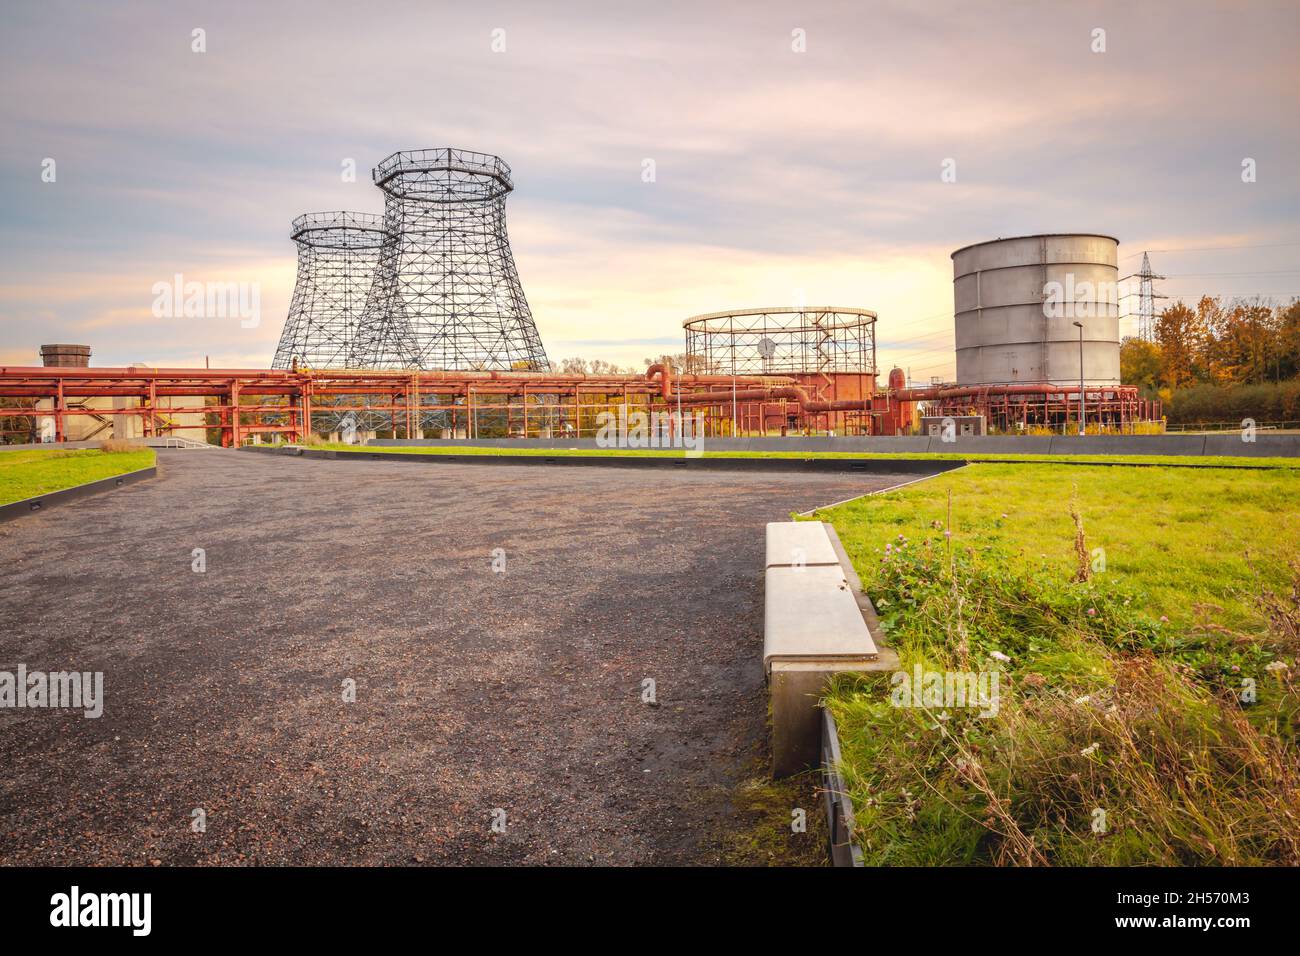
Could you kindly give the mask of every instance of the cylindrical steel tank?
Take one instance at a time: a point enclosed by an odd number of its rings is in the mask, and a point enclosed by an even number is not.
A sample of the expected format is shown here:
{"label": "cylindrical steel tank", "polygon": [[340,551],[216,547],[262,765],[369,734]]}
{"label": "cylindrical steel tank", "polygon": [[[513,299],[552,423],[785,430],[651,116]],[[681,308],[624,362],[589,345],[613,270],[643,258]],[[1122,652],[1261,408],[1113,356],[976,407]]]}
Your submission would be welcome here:
{"label": "cylindrical steel tank", "polygon": [[1049,234],[994,240],[965,247],[953,253],[957,384],[966,385],[1021,383],[1077,384],[1080,379],[1080,330],[1074,323],[1082,323],[1082,376],[1086,385],[1118,385],[1120,381],[1120,351],[1117,254],[1118,241],[1111,237],[1092,234]]}

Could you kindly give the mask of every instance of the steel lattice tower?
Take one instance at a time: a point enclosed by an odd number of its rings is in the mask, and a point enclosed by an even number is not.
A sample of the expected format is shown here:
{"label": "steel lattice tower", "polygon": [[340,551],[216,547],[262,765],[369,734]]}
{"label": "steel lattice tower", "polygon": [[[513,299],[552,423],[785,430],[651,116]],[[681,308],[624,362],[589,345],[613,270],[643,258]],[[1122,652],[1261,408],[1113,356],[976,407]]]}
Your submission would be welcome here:
{"label": "steel lattice tower", "polygon": [[497,156],[452,148],[399,151],[381,162],[373,171],[373,180],[385,193],[385,223],[389,236],[383,247],[352,359],[353,364],[376,368],[546,370],[550,367],[519,279],[506,232],[505,197],[513,188],[509,167]]}
{"label": "steel lattice tower", "polygon": [[303,366],[323,368],[352,367],[357,330],[369,296],[386,233],[382,216],[353,212],[325,212],[304,214],[292,222],[291,237],[298,245],[298,271],[293,295],[272,368],[290,369],[295,359]]}
{"label": "steel lattice tower", "polygon": [[1153,273],[1148,254],[1144,251],[1141,270],[1137,275],[1140,281],[1139,288],[1139,309],[1138,338],[1151,343],[1156,340],[1155,328],[1156,324],[1155,307],[1155,300],[1167,297],[1155,294],[1153,282],[1167,277]]}

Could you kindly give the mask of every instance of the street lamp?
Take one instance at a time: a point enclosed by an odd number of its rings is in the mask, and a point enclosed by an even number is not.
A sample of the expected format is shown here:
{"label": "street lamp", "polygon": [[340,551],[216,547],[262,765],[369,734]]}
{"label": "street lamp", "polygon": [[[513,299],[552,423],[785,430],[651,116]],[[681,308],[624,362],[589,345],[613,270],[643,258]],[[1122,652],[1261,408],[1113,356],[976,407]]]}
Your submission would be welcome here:
{"label": "street lamp", "polygon": [[1083,355],[1083,323],[1074,320],[1073,325],[1079,329],[1080,380],[1079,395],[1079,413],[1078,434],[1082,438],[1085,434],[1084,372]]}

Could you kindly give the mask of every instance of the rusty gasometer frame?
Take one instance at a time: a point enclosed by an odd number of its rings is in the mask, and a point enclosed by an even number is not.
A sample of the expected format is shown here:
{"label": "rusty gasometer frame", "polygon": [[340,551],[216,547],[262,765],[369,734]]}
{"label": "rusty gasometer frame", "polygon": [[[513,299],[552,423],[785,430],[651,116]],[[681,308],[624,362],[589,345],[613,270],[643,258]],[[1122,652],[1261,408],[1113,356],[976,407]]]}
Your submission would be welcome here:
{"label": "rusty gasometer frame", "polygon": [[686,349],[693,371],[709,374],[766,375],[849,374],[873,376],[877,373],[875,328],[877,313],[863,309],[824,306],[796,308],[757,308],[711,313],[693,317],[685,321]]}
{"label": "rusty gasometer frame", "polygon": [[746,403],[739,400],[717,407],[715,414],[734,419],[735,434],[766,434],[774,429],[783,434],[793,431],[831,431],[838,434],[880,434],[881,405],[872,403],[877,389],[876,312],[850,307],[810,306],[738,309],[695,316],[683,322],[686,338],[686,371],[709,375],[737,375],[781,376],[800,386],[808,404],[775,394],[769,399]]}

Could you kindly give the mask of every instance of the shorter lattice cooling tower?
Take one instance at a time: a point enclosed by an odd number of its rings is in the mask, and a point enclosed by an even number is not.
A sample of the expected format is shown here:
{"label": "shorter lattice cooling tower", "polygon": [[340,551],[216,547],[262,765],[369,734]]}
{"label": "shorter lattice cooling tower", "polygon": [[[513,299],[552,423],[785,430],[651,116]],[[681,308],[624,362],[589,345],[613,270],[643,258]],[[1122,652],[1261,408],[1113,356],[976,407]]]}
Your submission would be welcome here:
{"label": "shorter lattice cooling tower", "polygon": [[380,252],[388,235],[382,216],[351,212],[324,212],[304,214],[293,221],[291,237],[298,245],[298,270],[289,312],[273,362],[273,368],[288,369],[293,363],[314,368],[358,367],[357,332],[373,283]]}

